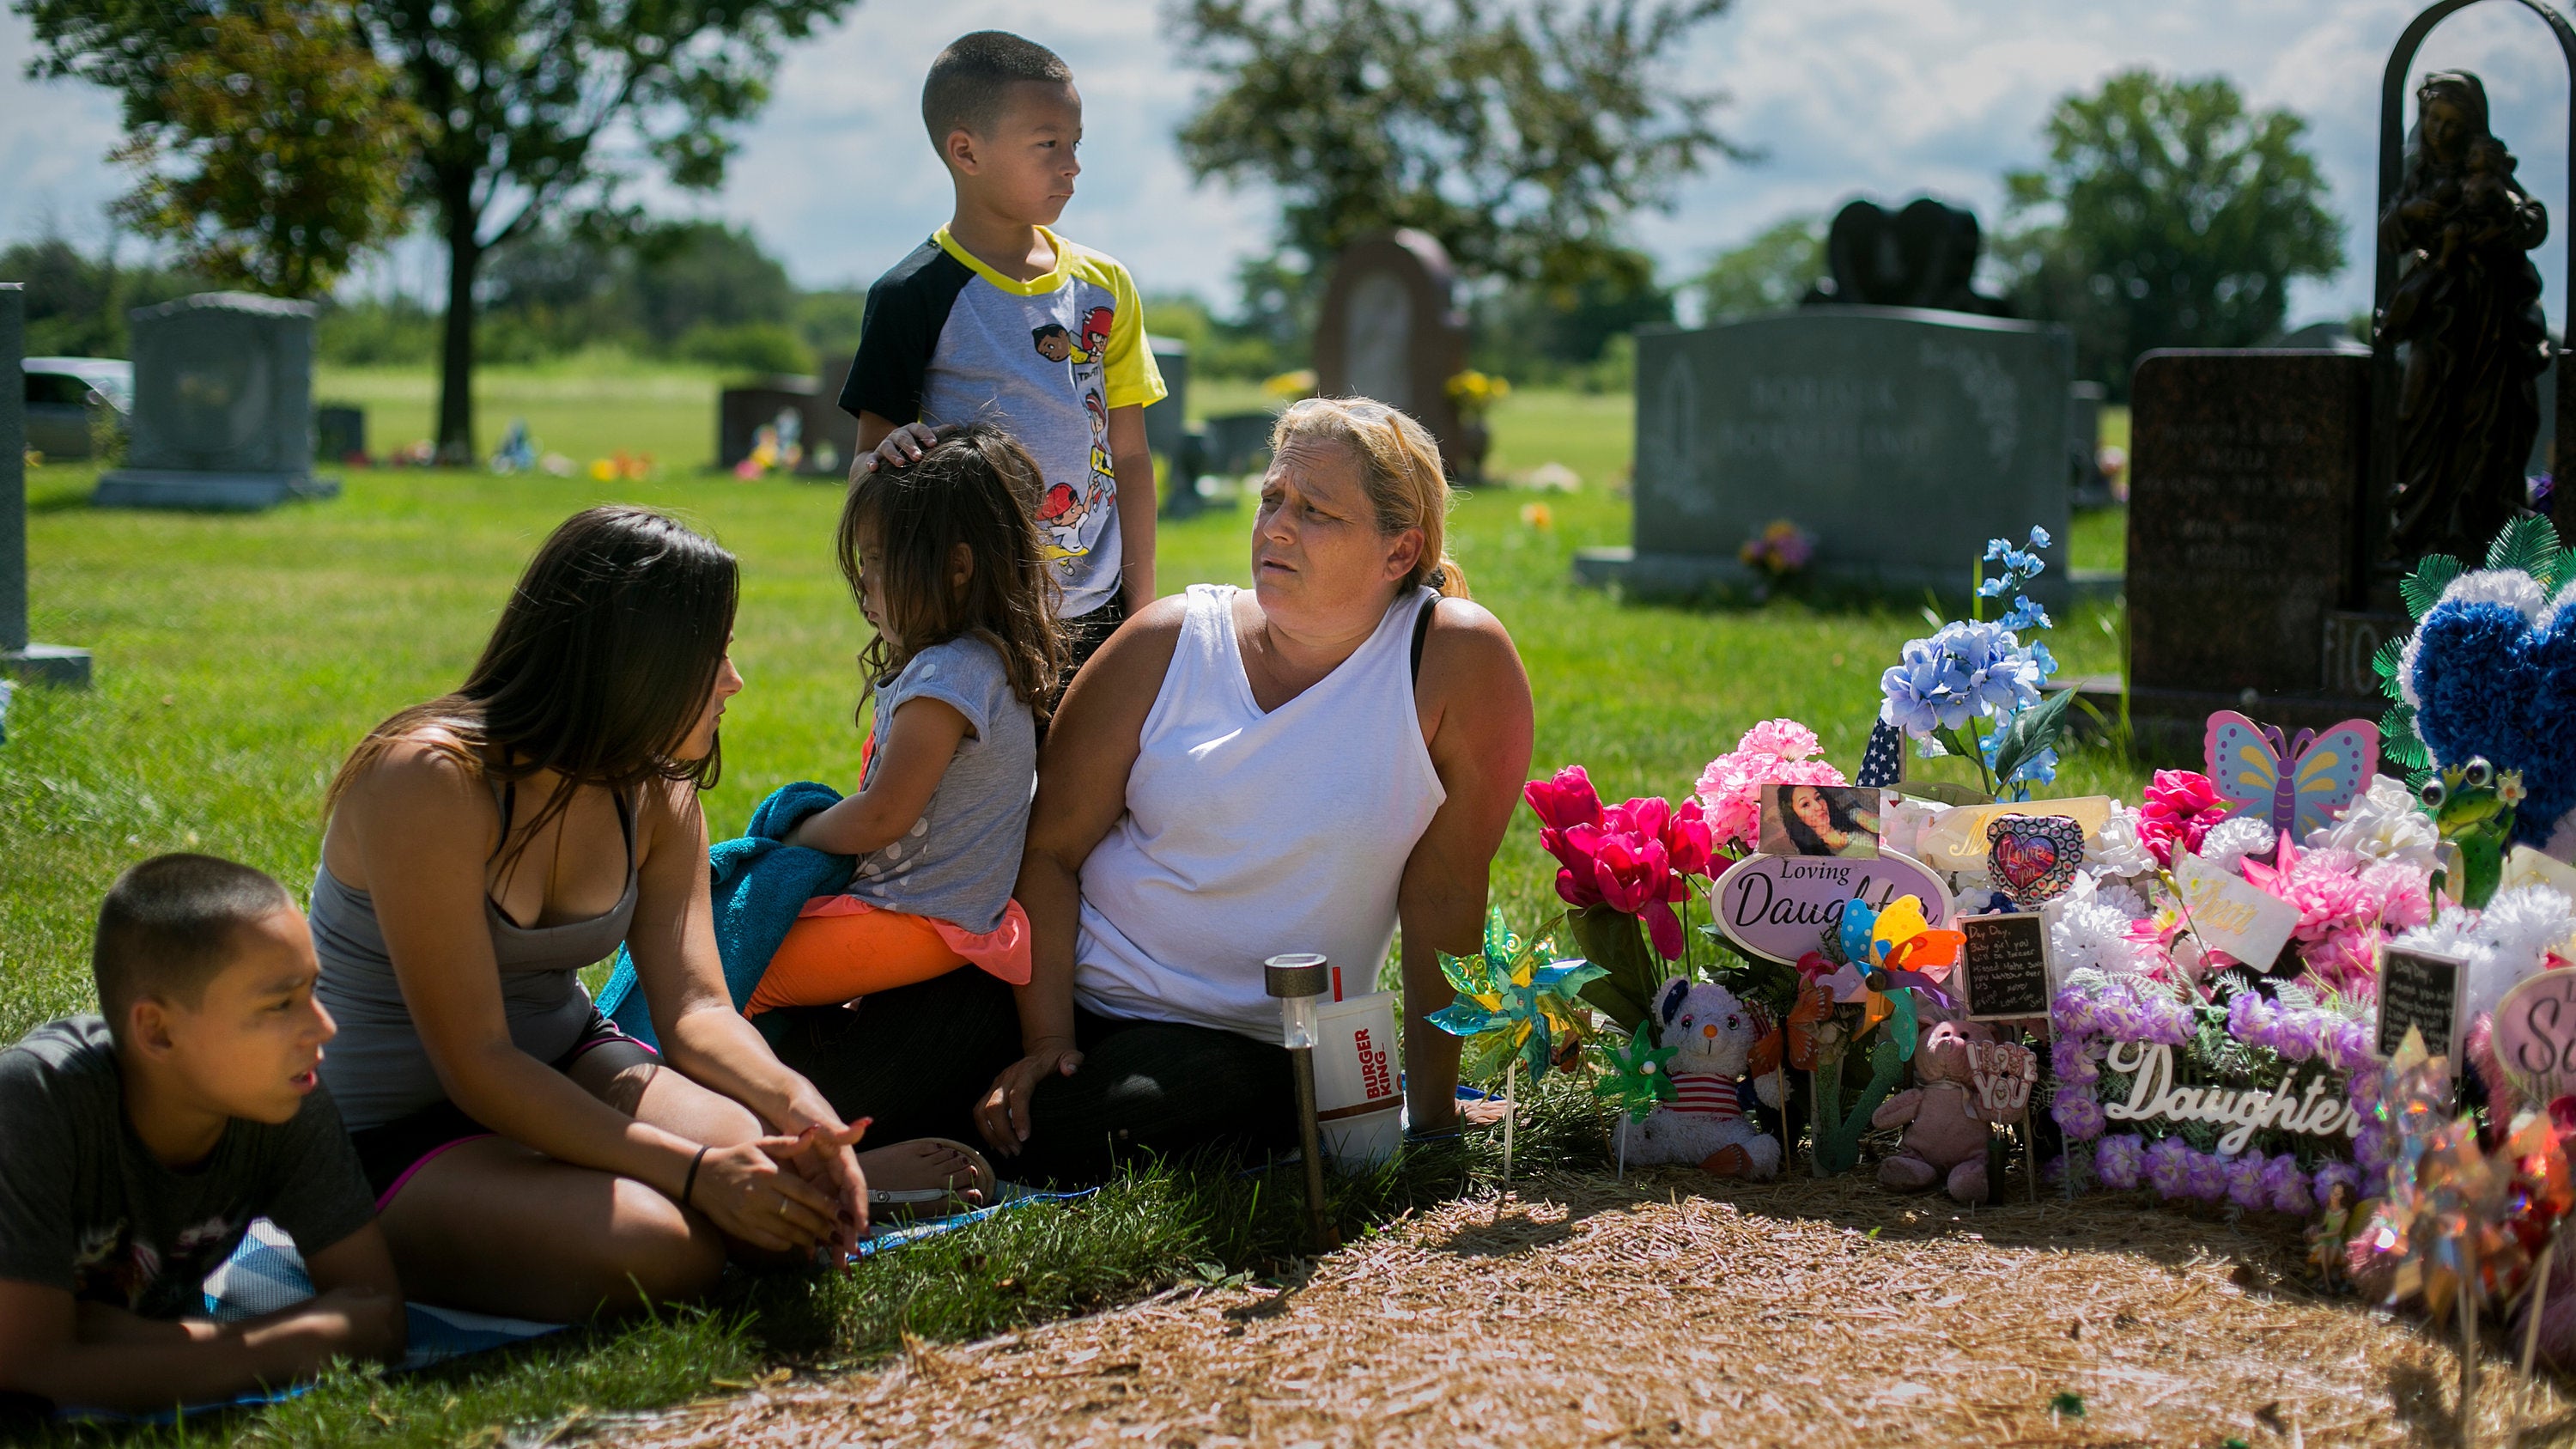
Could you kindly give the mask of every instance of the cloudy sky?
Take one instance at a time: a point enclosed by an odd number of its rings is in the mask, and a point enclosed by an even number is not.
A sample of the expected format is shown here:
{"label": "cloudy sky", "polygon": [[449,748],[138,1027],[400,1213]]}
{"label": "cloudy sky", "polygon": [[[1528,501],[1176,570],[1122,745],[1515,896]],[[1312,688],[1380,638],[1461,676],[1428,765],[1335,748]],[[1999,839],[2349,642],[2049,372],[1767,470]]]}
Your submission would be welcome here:
{"label": "cloudy sky", "polygon": [[[1789,212],[1826,212],[1854,194],[1896,201],[1926,191],[1975,207],[1991,228],[1999,215],[2002,171],[2041,160],[2038,130],[2055,99],[2129,65],[2232,77],[2257,106],[2286,107],[2307,118],[2355,259],[2339,278],[2299,290],[2293,320],[2349,315],[2369,296],[2379,82],[2389,49],[2419,0],[2166,0],[1739,0],[1672,63],[1684,84],[1728,92],[1721,128],[1764,154],[1753,164],[1722,163],[1676,186],[1672,212],[1639,216],[1634,232],[1674,279]],[[1146,290],[1191,290],[1229,304],[1234,261],[1262,249],[1272,209],[1265,194],[1193,186],[1170,139],[1200,83],[1164,35],[1156,0],[953,0],[921,10],[901,0],[861,0],[841,26],[789,55],[722,193],[712,198],[663,197],[668,207],[714,213],[750,226],[805,285],[865,283],[946,216],[947,187],[917,121],[918,82],[931,56],[958,32],[990,26],[1013,29],[1057,48],[1074,66],[1086,100],[1085,174],[1064,229],[1126,260]],[[108,235],[100,210],[122,182],[101,160],[116,139],[116,110],[102,92],[23,78],[32,44],[23,18],[0,14],[0,241],[53,230],[92,244]],[[2437,29],[2414,68],[2469,67],[2487,81],[2499,133],[2520,157],[2523,182],[2567,222],[2567,74],[2542,24],[2517,4],[2475,6]],[[412,247],[385,276],[422,292],[437,278],[435,256]],[[2551,315],[2560,316],[2566,238],[2557,231],[2541,257]]]}

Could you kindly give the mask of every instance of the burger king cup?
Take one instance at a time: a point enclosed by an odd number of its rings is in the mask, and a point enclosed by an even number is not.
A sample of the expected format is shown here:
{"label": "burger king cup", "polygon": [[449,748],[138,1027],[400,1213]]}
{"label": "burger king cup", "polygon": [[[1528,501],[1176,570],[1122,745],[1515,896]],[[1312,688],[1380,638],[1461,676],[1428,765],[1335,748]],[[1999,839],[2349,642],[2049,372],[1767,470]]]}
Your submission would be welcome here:
{"label": "burger king cup", "polygon": [[1317,1109],[1325,1157],[1337,1172],[1347,1175],[1369,1171],[1390,1159],[1402,1143],[1401,1095],[1395,1064],[1396,1025],[1394,992],[1379,992],[1316,1004],[1318,1035],[1315,1057]]}

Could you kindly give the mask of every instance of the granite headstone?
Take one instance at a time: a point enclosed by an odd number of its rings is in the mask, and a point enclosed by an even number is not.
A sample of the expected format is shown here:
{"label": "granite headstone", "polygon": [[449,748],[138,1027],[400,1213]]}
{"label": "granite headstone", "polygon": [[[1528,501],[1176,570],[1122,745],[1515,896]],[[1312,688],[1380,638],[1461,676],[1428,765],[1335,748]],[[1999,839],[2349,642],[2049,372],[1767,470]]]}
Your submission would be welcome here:
{"label": "granite headstone", "polygon": [[311,304],[243,293],[203,293],[130,313],[135,395],[125,465],[102,475],[91,498],[94,505],[232,510],[267,508],[292,498],[336,497],[338,482],[313,474],[312,377],[315,309]]}
{"label": "granite headstone", "polygon": [[1444,249],[1426,233],[1403,228],[1363,238],[1340,252],[1325,293],[1314,340],[1314,364],[1320,396],[1371,398],[1410,413],[1434,435],[1452,472],[1461,466],[1466,435],[1447,381],[1467,368],[1468,328],[1454,301],[1454,274]]}
{"label": "granite headstone", "polygon": [[826,364],[820,377],[820,385],[805,412],[804,436],[805,456],[799,474],[814,476],[846,477],[853,464],[858,434],[858,419],[838,405],[855,358],[854,351]]}
{"label": "granite headstone", "polygon": [[2359,646],[2349,640],[2330,650],[2329,627],[2352,592],[2357,504],[2364,488],[2371,361],[2346,351],[2161,350],[2141,358],[2132,385],[2131,491],[2126,581],[2130,626],[2129,678],[2133,716],[2167,722],[2154,733],[2189,734],[2215,708],[2252,709],[2259,718],[2286,726],[2321,726],[2355,715],[2377,717],[2368,679],[2373,637],[2360,652],[2361,688],[2354,689],[2348,660],[2331,672],[2328,663]]}
{"label": "granite headstone", "polygon": [[782,374],[765,376],[720,390],[716,467],[729,470],[751,455],[758,430],[776,424],[782,412],[796,415],[801,443],[804,427],[820,394],[816,379],[809,377]]}
{"label": "granite headstone", "polygon": [[[1969,569],[1991,537],[2024,538],[2034,524],[2062,537],[2069,514],[2066,435],[2073,348],[2064,328],[1945,311],[1835,305],[1695,330],[1651,329],[1638,334],[1633,550],[1584,550],[1577,573],[1660,592],[1751,582],[1737,551],[1771,521],[1785,517],[1816,536],[1815,576],[1919,597],[1926,587],[1965,600]],[[2053,609],[2065,603],[2066,571],[2044,573],[2030,592]]]}
{"label": "granite headstone", "polygon": [[87,687],[91,676],[91,657],[86,650],[30,642],[28,557],[26,548],[24,388],[22,366],[24,335],[24,285],[0,282],[0,673],[75,688]]}

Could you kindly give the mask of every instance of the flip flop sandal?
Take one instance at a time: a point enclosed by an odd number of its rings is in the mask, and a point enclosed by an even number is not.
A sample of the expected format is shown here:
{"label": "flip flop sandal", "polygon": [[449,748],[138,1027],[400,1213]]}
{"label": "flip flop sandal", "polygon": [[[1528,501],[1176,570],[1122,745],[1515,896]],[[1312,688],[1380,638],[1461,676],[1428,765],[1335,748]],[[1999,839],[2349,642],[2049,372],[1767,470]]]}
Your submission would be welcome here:
{"label": "flip flop sandal", "polygon": [[[867,1196],[871,1221],[890,1218],[907,1220],[990,1206],[997,1200],[998,1177],[988,1160],[978,1151],[950,1138],[917,1139],[955,1150],[968,1158],[973,1170],[971,1179],[961,1186],[900,1190],[870,1190]],[[980,1201],[966,1200],[964,1192],[980,1192]]]}

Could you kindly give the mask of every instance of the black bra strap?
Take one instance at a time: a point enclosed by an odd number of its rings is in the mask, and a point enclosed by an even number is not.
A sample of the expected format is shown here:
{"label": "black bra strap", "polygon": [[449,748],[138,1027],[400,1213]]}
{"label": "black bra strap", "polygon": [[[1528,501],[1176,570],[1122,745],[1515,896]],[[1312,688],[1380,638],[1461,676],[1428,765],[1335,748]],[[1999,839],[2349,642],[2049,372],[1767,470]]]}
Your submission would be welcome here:
{"label": "black bra strap", "polygon": [[1411,640],[1410,653],[1410,671],[1412,679],[1417,682],[1421,666],[1428,633],[1439,599],[1436,597],[1419,609]]}

